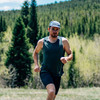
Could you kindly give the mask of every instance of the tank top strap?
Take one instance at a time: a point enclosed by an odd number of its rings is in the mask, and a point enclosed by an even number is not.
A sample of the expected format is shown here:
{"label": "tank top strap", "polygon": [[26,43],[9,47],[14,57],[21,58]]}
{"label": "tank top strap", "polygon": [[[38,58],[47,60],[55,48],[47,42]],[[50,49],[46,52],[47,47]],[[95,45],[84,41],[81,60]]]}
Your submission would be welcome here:
{"label": "tank top strap", "polygon": [[48,41],[48,38],[49,36],[45,37],[44,36],[44,41]]}
{"label": "tank top strap", "polygon": [[58,36],[60,46],[61,45],[63,45],[62,41],[62,37],[60,36]]}
{"label": "tank top strap", "polygon": [[[60,36],[58,36],[58,38],[60,42],[61,45],[62,43],[62,37]],[[44,38],[44,41],[49,41],[48,37],[49,39],[49,36],[48,36]]]}

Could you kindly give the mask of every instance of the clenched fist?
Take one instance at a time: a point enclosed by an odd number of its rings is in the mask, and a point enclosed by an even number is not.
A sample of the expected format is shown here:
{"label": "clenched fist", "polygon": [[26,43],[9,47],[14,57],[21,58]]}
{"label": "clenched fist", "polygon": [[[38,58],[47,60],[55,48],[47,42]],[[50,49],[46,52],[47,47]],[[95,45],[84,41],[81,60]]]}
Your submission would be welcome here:
{"label": "clenched fist", "polygon": [[40,72],[41,70],[39,66],[37,64],[34,69],[35,72]]}
{"label": "clenched fist", "polygon": [[67,63],[67,57],[61,57],[60,59],[63,64]]}

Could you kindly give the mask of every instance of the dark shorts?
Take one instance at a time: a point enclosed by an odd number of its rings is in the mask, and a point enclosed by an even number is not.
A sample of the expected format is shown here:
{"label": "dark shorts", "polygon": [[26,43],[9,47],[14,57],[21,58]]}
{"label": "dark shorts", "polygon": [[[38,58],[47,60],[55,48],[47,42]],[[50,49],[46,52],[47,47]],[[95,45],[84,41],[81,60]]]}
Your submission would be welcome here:
{"label": "dark shorts", "polygon": [[57,95],[60,85],[61,77],[54,76],[52,75],[48,72],[40,72],[40,77],[45,87],[49,84],[51,83],[55,85],[55,89],[56,89],[55,95]]}

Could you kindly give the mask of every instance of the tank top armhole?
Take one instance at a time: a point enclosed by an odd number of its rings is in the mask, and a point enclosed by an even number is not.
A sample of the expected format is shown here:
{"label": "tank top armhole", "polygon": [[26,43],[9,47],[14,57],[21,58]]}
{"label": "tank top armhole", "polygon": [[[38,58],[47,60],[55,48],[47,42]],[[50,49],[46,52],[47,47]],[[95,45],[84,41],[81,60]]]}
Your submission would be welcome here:
{"label": "tank top armhole", "polygon": [[60,46],[61,44],[64,52],[65,52],[63,45],[62,39],[64,38],[60,36],[58,37],[60,41]]}
{"label": "tank top armhole", "polygon": [[46,37],[44,37],[43,44],[43,48],[44,50],[45,42],[47,40],[48,36]]}
{"label": "tank top armhole", "polygon": [[60,39],[60,44],[63,46],[62,38],[64,37],[58,36],[59,41]]}

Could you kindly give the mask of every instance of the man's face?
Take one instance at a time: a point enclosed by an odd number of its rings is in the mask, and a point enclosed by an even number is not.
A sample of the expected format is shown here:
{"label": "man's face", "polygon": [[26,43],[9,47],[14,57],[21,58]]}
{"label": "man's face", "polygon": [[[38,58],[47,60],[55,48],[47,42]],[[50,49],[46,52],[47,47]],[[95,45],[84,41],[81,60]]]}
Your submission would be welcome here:
{"label": "man's face", "polygon": [[49,32],[51,37],[56,38],[58,36],[59,32],[60,29],[56,27],[52,27],[48,28],[48,30]]}

